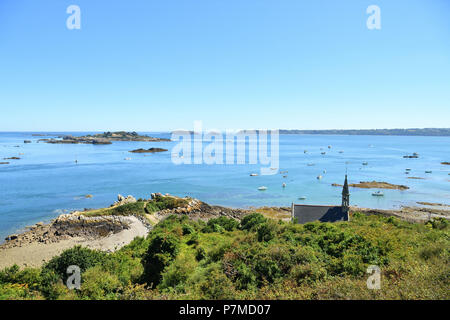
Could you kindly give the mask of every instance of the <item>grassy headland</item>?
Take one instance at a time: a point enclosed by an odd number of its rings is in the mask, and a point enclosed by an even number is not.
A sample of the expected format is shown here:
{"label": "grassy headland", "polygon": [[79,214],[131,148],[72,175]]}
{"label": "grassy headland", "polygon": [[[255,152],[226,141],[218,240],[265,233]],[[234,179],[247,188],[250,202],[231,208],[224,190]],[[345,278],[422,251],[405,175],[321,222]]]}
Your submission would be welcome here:
{"label": "grassy headland", "polygon": [[[238,220],[222,216],[203,221],[190,219],[188,214],[171,214],[156,225],[146,238],[138,238],[116,252],[108,253],[77,247],[67,250],[47,263],[41,268],[26,268],[21,270],[16,266],[0,271],[0,299],[449,299],[449,262],[450,234],[447,220],[436,219],[425,224],[409,223],[393,217],[371,216],[355,213],[350,222],[330,223],[311,223],[300,225],[268,218],[259,213],[251,213]],[[153,214],[162,208],[176,207],[180,204],[160,202],[165,198],[161,198],[157,201],[141,201],[90,213],[95,214]],[[67,276],[66,270],[69,265],[78,265],[82,271],[81,290],[69,290],[64,284]],[[380,290],[369,290],[366,286],[368,265],[378,265],[382,272]]]}

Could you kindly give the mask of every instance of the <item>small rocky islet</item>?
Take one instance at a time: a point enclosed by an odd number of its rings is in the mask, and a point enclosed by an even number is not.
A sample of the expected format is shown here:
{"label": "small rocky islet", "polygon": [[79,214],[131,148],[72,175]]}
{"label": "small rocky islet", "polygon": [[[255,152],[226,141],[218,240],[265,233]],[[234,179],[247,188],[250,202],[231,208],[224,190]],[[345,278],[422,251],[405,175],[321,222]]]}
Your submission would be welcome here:
{"label": "small rocky islet", "polygon": [[164,152],[169,150],[167,149],[161,148],[157,148],[151,147],[153,148],[147,149],[140,148],[135,150],[129,151],[131,153],[151,153]]}
{"label": "small rocky islet", "polygon": [[[405,190],[409,189],[409,187],[404,185],[397,185],[385,182],[371,181],[372,182],[366,181],[362,181],[359,183],[349,184],[349,187],[362,188],[370,189],[368,188],[388,189]],[[333,182],[332,186],[341,187],[343,186],[341,185]]]}
{"label": "small rocky islet", "polygon": [[75,136],[69,135],[63,136],[59,136],[58,139],[51,138],[47,138],[39,139],[38,142],[43,142],[53,144],[110,144],[114,141],[129,141],[152,142],[165,142],[170,141],[170,139],[162,138],[151,137],[146,135],[140,135],[135,132],[131,132],[120,131],[116,132],[106,132],[99,134],[80,136]]}

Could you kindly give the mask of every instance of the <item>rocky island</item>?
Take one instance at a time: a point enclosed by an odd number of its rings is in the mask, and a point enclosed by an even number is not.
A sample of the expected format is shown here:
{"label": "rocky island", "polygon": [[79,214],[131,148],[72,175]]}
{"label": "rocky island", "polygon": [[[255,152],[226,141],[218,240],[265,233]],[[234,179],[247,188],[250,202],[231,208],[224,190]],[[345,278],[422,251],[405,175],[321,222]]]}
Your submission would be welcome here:
{"label": "rocky island", "polygon": [[117,131],[119,132],[106,132],[99,134],[80,136],[74,136],[70,135],[64,136],[59,136],[58,139],[39,139],[38,141],[55,144],[110,144],[114,141],[142,141],[155,142],[170,141],[170,139],[162,138],[151,137],[146,135],[140,135],[135,132]]}
{"label": "rocky island", "polygon": [[[385,182],[381,182],[373,181],[370,182],[366,181],[362,181],[359,183],[353,184],[349,184],[349,187],[364,188],[373,188],[388,189],[405,190],[409,189],[409,187],[404,185],[397,185]],[[342,187],[342,185],[333,182],[332,186]]]}
{"label": "rocky island", "polygon": [[131,153],[149,153],[164,152],[169,150],[167,149],[161,148],[157,148],[151,147],[153,148],[147,149],[140,148],[135,150],[129,151]]}

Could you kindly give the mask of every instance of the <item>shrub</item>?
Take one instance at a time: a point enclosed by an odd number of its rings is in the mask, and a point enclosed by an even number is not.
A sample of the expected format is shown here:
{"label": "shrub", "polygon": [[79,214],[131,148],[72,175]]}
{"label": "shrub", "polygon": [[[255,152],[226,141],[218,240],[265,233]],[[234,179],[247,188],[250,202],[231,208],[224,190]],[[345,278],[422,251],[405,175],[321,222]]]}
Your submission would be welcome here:
{"label": "shrub", "polygon": [[258,213],[253,213],[244,217],[241,221],[241,229],[249,231],[250,230],[254,230],[257,226],[266,222],[267,220],[262,214]]}
{"label": "shrub", "polygon": [[188,204],[188,200],[186,199],[178,198],[167,196],[161,196],[163,197],[158,197],[148,202],[147,207],[151,206],[149,207],[152,209],[157,209],[154,211],[158,211],[166,209],[174,209],[180,207],[184,207]]}
{"label": "shrub", "polygon": [[199,243],[199,234],[196,232],[194,232],[191,236],[189,240],[186,243],[189,245],[198,245]]}
{"label": "shrub", "polygon": [[171,263],[179,251],[180,239],[175,235],[167,231],[161,231],[151,235],[150,244],[142,261],[144,268],[143,280],[154,286],[158,285],[161,279],[161,274],[165,268]]}
{"label": "shrub", "polygon": [[423,248],[419,253],[419,255],[422,259],[427,260],[428,260],[434,257],[438,257],[444,252],[444,248],[436,244],[429,247]]}
{"label": "shrub", "polygon": [[103,300],[108,299],[116,299],[117,293],[121,287],[121,283],[117,277],[117,276],[106,271],[100,266],[96,266],[85,271],[83,275],[83,282],[80,289],[80,296],[85,299]]}
{"label": "shrub", "polygon": [[239,225],[239,222],[234,219],[229,218],[222,216],[218,218],[216,218],[210,219],[207,223],[207,224],[202,230],[202,232],[206,233],[219,232],[228,231],[232,231],[236,229]]}
{"label": "shrub", "polygon": [[178,258],[171,264],[166,268],[162,274],[162,279],[158,289],[173,289],[179,292],[185,292],[184,287],[185,283],[189,277],[195,269],[196,265],[195,261],[193,261],[192,256],[184,256],[182,259]]}
{"label": "shrub", "polygon": [[196,290],[199,292],[199,296],[203,299],[219,299],[223,300],[228,299],[233,299],[235,296],[235,289],[233,283],[222,271],[219,265],[213,263],[208,269],[203,277],[203,280],[196,284],[195,285]]}
{"label": "shrub", "polygon": [[0,283],[0,300],[12,300],[35,299],[39,299],[41,298],[38,292],[30,291],[27,285],[26,284],[10,283],[3,283],[5,284]]}
{"label": "shrub", "polygon": [[141,201],[137,201],[139,202],[130,203],[121,205],[116,207],[111,210],[111,214],[114,215],[125,215],[123,216],[130,215],[143,215],[145,212],[144,208],[145,206],[145,202]]}
{"label": "shrub", "polygon": [[183,224],[182,227],[183,235],[186,235],[191,234],[195,232],[195,228],[192,226],[188,224]]}
{"label": "shrub", "polygon": [[267,242],[271,240],[275,237],[277,229],[277,225],[272,221],[268,221],[268,222],[261,224],[257,229],[257,231],[258,241],[263,242]]}
{"label": "shrub", "polygon": [[309,264],[300,264],[293,267],[290,272],[291,277],[299,284],[306,283],[311,283],[319,281],[325,278],[327,274],[326,269],[320,265],[312,263],[313,264],[307,263]]}
{"label": "shrub", "polygon": [[86,248],[80,246],[76,246],[72,248],[67,250],[66,250],[60,255],[51,259],[49,262],[44,265],[42,272],[47,273],[53,272],[57,276],[65,282],[66,282],[68,276],[67,273],[67,268],[72,265],[78,266],[82,272],[86,271],[89,268],[102,263],[106,257],[106,253],[99,251]]}
{"label": "shrub", "polygon": [[426,223],[427,226],[431,226],[432,229],[442,230],[446,229],[449,225],[449,221],[447,219],[439,217],[440,218],[434,218],[430,220]]}
{"label": "shrub", "polygon": [[196,256],[195,256],[197,261],[199,261],[205,258],[206,256],[206,252],[204,248],[202,247],[198,247],[200,248],[197,248],[196,252]]}
{"label": "shrub", "polygon": [[22,270],[16,265],[12,266],[1,271],[0,272],[0,283],[21,284],[27,284],[27,287],[31,289],[39,289],[41,282],[40,269],[36,268],[26,268]]}

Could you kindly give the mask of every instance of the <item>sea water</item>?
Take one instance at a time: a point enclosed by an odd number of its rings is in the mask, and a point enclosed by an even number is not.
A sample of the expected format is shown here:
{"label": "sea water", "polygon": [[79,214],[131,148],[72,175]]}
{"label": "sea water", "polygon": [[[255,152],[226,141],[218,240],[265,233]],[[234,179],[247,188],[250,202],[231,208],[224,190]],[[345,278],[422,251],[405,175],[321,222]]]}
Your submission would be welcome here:
{"label": "sea water", "polygon": [[[177,142],[114,142],[109,145],[71,144],[49,144],[37,141],[44,137],[34,136],[30,133],[4,132],[0,134],[0,162],[7,161],[11,164],[0,164],[0,239],[38,221],[48,221],[62,213],[89,208],[106,207],[113,203],[119,194],[132,195],[136,198],[149,198],[151,193],[159,192],[182,196],[191,196],[211,204],[245,208],[261,206],[290,206],[292,202],[308,204],[337,205],[341,203],[341,187],[332,186],[333,182],[342,185],[347,171],[350,184],[365,181],[380,181],[409,186],[408,190],[383,190],[384,197],[375,197],[371,194],[378,189],[351,188],[350,204],[365,207],[385,209],[398,207],[402,205],[415,205],[417,201],[436,202],[450,204],[450,166],[442,165],[442,161],[450,161],[450,137],[375,136],[315,135],[279,135],[279,171],[289,171],[281,174],[250,176],[251,173],[260,173],[261,164],[228,164],[218,165],[196,164],[174,164],[171,159],[171,150]],[[167,148],[168,152],[141,154],[128,153],[132,150],[151,147]],[[140,133],[152,136],[170,138],[170,133]],[[68,134],[84,135],[88,132],[71,133],[49,133],[55,136]],[[415,152],[420,156],[416,159],[402,158]],[[13,156],[20,157],[20,160],[2,160]],[[267,191],[258,191],[259,186],[267,186]],[[406,167],[411,169],[410,174],[405,174]],[[24,140],[31,140],[33,143],[24,144]],[[417,177],[425,179],[408,179],[408,177]],[[93,198],[85,198],[90,193]]]}

